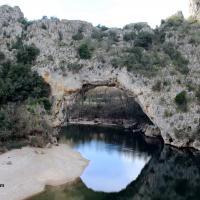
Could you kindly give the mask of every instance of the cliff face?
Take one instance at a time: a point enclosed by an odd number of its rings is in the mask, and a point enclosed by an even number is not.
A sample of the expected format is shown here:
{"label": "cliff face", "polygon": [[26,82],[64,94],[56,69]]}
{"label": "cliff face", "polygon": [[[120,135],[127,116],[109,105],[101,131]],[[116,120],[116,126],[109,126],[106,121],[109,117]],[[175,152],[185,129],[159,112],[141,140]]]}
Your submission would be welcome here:
{"label": "cliff face", "polygon": [[[198,23],[185,21],[180,13],[162,22],[162,26],[155,30],[151,29],[146,23],[131,24],[122,29],[108,29],[105,27],[93,27],[90,23],[79,21],[60,20],[55,18],[48,19],[46,18],[37,21],[29,22],[25,21],[21,12],[18,7],[12,8],[3,5],[0,9],[0,50],[5,53],[7,58],[14,59],[15,51],[12,46],[18,39],[22,40],[24,44],[35,44],[40,50],[40,54],[33,69],[37,71],[51,86],[54,103],[52,111],[52,122],[54,126],[58,126],[64,121],[67,109],[75,100],[76,95],[89,89],[98,86],[115,86],[125,91],[130,95],[134,96],[136,102],[140,105],[144,112],[155,125],[159,127],[162,137],[166,143],[181,147],[193,147],[200,150],[199,129],[200,118],[199,114],[200,106],[197,97],[197,89],[200,85],[200,70],[199,66],[200,60],[200,47],[198,35],[200,28]],[[187,102],[181,102],[179,106],[175,102],[175,97],[184,90],[186,94]],[[87,46],[83,53],[85,57],[81,59],[80,51],[82,43]],[[183,109],[181,107],[188,107]]]}

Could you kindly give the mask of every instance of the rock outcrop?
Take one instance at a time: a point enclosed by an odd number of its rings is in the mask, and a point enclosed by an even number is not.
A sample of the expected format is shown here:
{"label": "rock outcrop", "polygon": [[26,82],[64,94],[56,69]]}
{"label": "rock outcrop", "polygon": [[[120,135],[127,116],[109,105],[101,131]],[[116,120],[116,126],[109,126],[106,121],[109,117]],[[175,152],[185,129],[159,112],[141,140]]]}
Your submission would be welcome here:
{"label": "rock outcrop", "polygon": [[193,16],[198,19],[200,19],[200,0],[190,0],[189,4],[189,8],[191,16]]}
{"label": "rock outcrop", "polygon": [[[199,112],[200,106],[195,96],[196,90],[200,85],[200,69],[199,65],[200,61],[200,45],[196,33],[200,31],[200,27],[196,24],[191,24],[183,19],[177,17],[166,21],[156,30],[151,29],[147,24],[138,23],[125,26],[123,29],[109,29],[105,27],[93,27],[90,23],[79,21],[60,20],[56,18],[49,19],[45,18],[37,21],[29,22],[23,19],[23,15],[18,7],[12,8],[4,6],[0,8],[0,50],[5,53],[7,58],[14,59],[15,52],[12,48],[12,44],[16,42],[19,38],[26,44],[33,44],[41,50],[33,69],[39,73],[51,86],[52,96],[54,103],[52,111],[52,122],[54,126],[58,126],[63,123],[68,107],[73,104],[78,94],[98,86],[114,86],[123,90],[134,97],[136,101],[155,126],[159,128],[162,137],[165,143],[180,147],[193,147],[200,150],[199,130],[200,118]],[[188,99],[187,110],[183,111],[178,109],[174,99],[181,91],[186,91]],[[81,59],[79,53],[81,44],[87,44],[92,54],[91,59]],[[172,43],[178,51],[174,58],[168,50],[173,50],[169,47],[165,47]],[[127,62],[123,62],[123,58],[128,58],[133,60]],[[134,50],[136,39],[139,47]],[[189,61],[188,68],[182,67]],[[134,60],[138,60],[138,56],[142,58],[139,63]],[[179,60],[171,60],[175,58],[179,56]],[[132,57],[136,55],[136,50],[139,51],[136,57]],[[117,63],[113,62],[120,58]],[[132,68],[132,63],[136,64]]]}

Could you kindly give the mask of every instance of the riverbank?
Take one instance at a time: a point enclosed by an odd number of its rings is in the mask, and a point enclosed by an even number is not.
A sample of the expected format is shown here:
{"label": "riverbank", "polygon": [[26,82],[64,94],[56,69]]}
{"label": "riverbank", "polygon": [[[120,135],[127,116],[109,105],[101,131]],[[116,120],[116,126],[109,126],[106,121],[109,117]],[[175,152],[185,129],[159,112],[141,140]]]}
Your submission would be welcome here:
{"label": "riverbank", "polygon": [[145,123],[141,124],[135,120],[119,119],[106,119],[97,118],[93,120],[91,120],[84,118],[76,118],[78,119],[69,120],[69,121],[64,124],[67,125],[90,125],[111,127],[119,127],[127,129],[131,129],[130,128],[134,129],[134,127],[136,128],[139,124],[145,126]]}
{"label": "riverbank", "polygon": [[83,158],[80,153],[73,151],[68,145],[63,144],[50,148],[43,148],[45,149],[27,147],[10,151],[1,155],[0,156],[0,184],[4,184],[4,187],[0,187],[0,200],[21,200],[27,198],[43,191],[46,185],[56,186],[64,184],[75,181],[82,173],[89,161]]}

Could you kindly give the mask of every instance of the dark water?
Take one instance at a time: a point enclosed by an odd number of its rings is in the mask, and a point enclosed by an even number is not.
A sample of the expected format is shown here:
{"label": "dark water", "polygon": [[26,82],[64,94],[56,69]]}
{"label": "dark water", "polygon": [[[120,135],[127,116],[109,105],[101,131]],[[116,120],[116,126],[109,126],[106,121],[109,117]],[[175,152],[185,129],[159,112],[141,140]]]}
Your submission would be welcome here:
{"label": "dark water", "polygon": [[48,187],[46,191],[30,199],[33,200],[114,200],[120,199],[127,200],[131,199],[136,200],[163,200],[174,199],[179,200],[200,199],[200,156],[198,152],[182,151],[167,146],[163,146],[161,141],[151,140],[140,135],[134,135],[119,129],[82,126],[69,126],[62,130],[63,136],[61,141],[73,144],[74,149],[80,152],[85,157],[90,160],[90,163],[78,181],[72,185],[68,185],[56,188]]}

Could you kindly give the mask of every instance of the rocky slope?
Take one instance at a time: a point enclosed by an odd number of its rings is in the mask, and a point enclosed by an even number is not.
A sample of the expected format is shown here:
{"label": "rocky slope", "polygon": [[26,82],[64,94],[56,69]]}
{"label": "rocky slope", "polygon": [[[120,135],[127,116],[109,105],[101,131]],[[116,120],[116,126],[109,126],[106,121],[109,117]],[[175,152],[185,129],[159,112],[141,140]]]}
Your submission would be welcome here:
{"label": "rocky slope", "polygon": [[52,122],[54,126],[60,126],[65,119],[67,108],[74,103],[77,95],[81,92],[85,92],[92,88],[99,86],[115,86],[125,91],[130,95],[134,97],[136,102],[140,105],[144,112],[154,124],[160,129],[161,135],[165,143],[181,147],[193,147],[200,150],[200,134],[199,130],[200,118],[199,114],[200,108],[199,100],[200,76],[200,35],[199,37],[200,25],[195,19],[185,20],[180,12],[166,20],[163,20],[161,26],[153,30],[145,23],[130,24],[121,29],[115,28],[109,29],[103,26],[93,27],[90,23],[79,21],[60,20],[56,18],[49,19],[45,17],[41,20],[30,22],[24,19],[23,14],[17,6],[13,8],[3,5],[0,9],[0,50],[5,53],[7,58],[14,59],[15,51],[12,46],[17,40],[21,40],[25,44],[33,44],[40,49],[40,53],[33,68],[51,85],[52,96],[54,103],[52,110]]}

